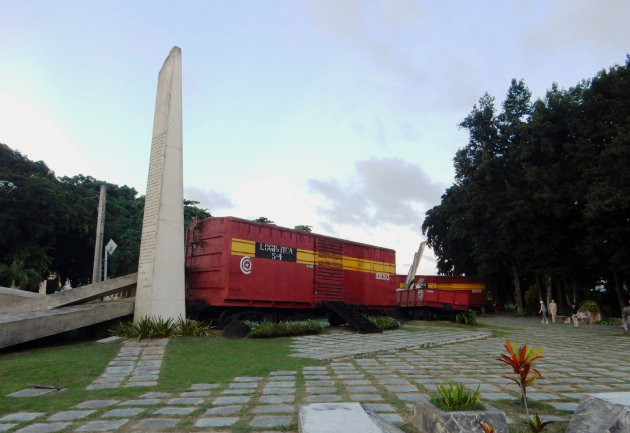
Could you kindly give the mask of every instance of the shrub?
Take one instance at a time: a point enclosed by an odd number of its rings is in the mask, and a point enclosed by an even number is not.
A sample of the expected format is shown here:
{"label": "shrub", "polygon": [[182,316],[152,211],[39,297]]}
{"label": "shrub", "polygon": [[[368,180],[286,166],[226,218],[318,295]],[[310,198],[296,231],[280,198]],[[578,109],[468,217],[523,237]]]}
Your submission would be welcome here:
{"label": "shrub", "polygon": [[368,316],[368,319],[381,330],[385,330],[396,329],[400,327],[401,323],[397,320],[389,316]]}
{"label": "shrub", "polygon": [[118,326],[109,331],[112,334],[125,337],[132,338],[139,340],[149,338],[168,338],[176,335],[177,328],[173,319],[163,319],[160,317],[147,316],[136,322],[119,323]]}
{"label": "shrub", "polygon": [[527,420],[526,424],[530,432],[534,433],[538,433],[543,431],[547,426],[554,422],[555,421],[550,421],[542,422],[542,419],[538,416],[540,415],[536,415],[531,418],[532,419]]}
{"label": "shrub", "polygon": [[468,311],[459,312],[456,314],[455,319],[456,323],[460,323],[470,325],[476,324],[477,322],[477,315],[475,311],[471,310],[466,310]]}
{"label": "shrub", "polygon": [[138,340],[150,338],[170,338],[184,335],[189,336],[207,336],[210,328],[209,324],[205,322],[196,322],[189,319],[185,320],[181,318],[176,321],[170,318],[166,320],[160,317],[148,316],[136,322],[119,322],[117,326],[109,330],[110,334],[124,337],[133,338]]}
{"label": "shrub", "polygon": [[598,312],[600,311],[599,307],[595,301],[587,300],[582,303],[579,308],[579,311],[586,312]]}
{"label": "shrub", "polygon": [[275,323],[267,321],[259,322],[245,322],[251,329],[248,335],[249,338],[269,338],[285,336],[316,334],[320,332],[323,329],[320,323],[312,320],[308,320],[304,321],[284,322]]}
{"label": "shrub", "polygon": [[537,378],[541,377],[540,371],[532,368],[532,364],[536,361],[545,358],[539,354],[545,349],[541,348],[534,350],[524,345],[519,349],[516,343],[513,344],[506,340],[505,347],[509,355],[502,354],[498,360],[512,367],[514,373],[518,377],[503,376],[514,382],[520,387],[522,395],[521,402],[522,407],[526,408],[526,413],[528,413],[528,409],[526,395],[526,388],[530,385],[534,383]]}
{"label": "shrub", "polygon": [[208,336],[210,332],[211,327],[211,323],[202,321],[196,321],[189,319],[185,320],[180,317],[176,324],[178,331],[178,336]]}
{"label": "shrub", "polygon": [[484,406],[479,402],[480,394],[479,387],[474,391],[470,390],[460,383],[449,382],[447,385],[441,384],[438,389],[438,396],[430,401],[441,409],[449,411],[464,410],[475,410],[484,409]]}

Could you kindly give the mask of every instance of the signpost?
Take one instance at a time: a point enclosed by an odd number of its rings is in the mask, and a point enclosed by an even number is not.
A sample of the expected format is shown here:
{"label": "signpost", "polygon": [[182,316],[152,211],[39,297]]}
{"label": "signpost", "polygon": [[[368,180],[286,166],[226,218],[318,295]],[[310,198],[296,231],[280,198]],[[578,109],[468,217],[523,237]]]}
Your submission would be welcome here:
{"label": "signpost", "polygon": [[108,278],[108,270],[107,272],[108,264],[108,256],[112,254],[116,250],[117,246],[117,245],[111,238],[105,247],[104,269],[104,276],[103,280],[107,280]]}

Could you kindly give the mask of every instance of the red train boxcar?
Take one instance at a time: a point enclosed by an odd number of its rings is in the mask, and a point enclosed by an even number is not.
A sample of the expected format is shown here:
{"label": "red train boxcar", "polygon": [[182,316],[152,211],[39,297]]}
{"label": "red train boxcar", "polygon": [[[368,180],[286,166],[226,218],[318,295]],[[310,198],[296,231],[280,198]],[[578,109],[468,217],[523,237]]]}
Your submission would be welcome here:
{"label": "red train boxcar", "polygon": [[406,276],[398,274],[397,279],[399,287],[396,293],[397,305],[412,318],[429,319],[439,310],[449,313],[455,310],[482,309],[486,303],[486,288],[483,280],[469,277],[429,276],[416,276],[412,287],[408,289],[403,289]]}
{"label": "red train boxcar", "polygon": [[261,312],[308,309],[324,306],[354,305],[366,310],[392,310],[396,303],[395,251],[393,250],[231,217],[213,217],[192,223],[187,230],[186,255],[187,287],[186,294],[188,303],[199,303],[246,317],[249,313],[257,317]]}

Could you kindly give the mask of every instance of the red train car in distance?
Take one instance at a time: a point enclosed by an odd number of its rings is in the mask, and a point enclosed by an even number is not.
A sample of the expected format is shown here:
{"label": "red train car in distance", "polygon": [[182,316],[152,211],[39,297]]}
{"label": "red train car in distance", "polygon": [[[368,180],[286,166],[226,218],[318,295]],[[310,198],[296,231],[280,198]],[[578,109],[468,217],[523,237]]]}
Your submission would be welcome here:
{"label": "red train car in distance", "polygon": [[397,275],[398,288],[396,294],[398,307],[411,309],[413,318],[428,318],[428,313],[433,309],[459,310],[480,309],[486,305],[486,286],[482,279],[467,277],[433,276],[416,276],[410,289],[403,289],[406,277],[402,275]]}
{"label": "red train car in distance", "polygon": [[388,249],[232,217],[211,217],[193,223],[187,228],[186,257],[187,284],[186,293],[187,303],[200,302],[212,307],[231,308],[243,311],[250,309],[310,309],[319,307],[323,302],[341,302],[351,305],[358,305],[367,310],[392,310],[396,305],[395,250]]}

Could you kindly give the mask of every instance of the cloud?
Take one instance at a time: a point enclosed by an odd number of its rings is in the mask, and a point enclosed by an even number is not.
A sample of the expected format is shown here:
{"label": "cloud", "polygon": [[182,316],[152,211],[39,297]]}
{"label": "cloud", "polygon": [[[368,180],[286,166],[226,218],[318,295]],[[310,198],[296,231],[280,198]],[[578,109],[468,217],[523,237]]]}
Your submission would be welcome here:
{"label": "cloud", "polygon": [[202,189],[195,187],[184,187],[184,195],[186,199],[191,200],[198,201],[201,208],[207,209],[212,213],[220,209],[229,209],[235,207],[228,196],[226,194],[211,190]]}
{"label": "cloud", "polygon": [[[311,0],[309,14],[315,26],[351,54],[348,58],[360,58],[368,63],[367,74],[362,74],[356,85],[364,91],[368,87],[372,100],[377,96],[389,101],[395,106],[401,106],[413,111],[465,109],[480,95],[479,87],[483,77],[477,65],[479,60],[468,53],[470,37],[468,33],[470,25],[466,12],[454,12],[452,6],[436,4],[431,5],[411,0],[401,0],[393,2],[375,2],[324,0]],[[462,41],[453,49],[449,42],[454,39]]]}
{"label": "cloud", "polygon": [[370,158],[372,159],[355,162],[355,172],[349,185],[343,185],[336,179],[325,180],[309,179],[307,183],[310,192],[321,195],[329,205],[317,207],[317,212],[326,218],[329,225],[339,224],[361,227],[373,227],[388,224],[416,228],[421,222],[425,211],[438,203],[445,187],[442,183],[433,183],[425,172],[418,166],[398,158],[386,158],[382,159]]}

